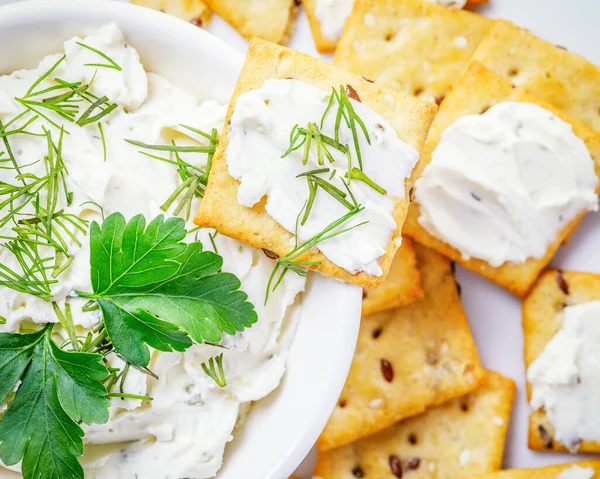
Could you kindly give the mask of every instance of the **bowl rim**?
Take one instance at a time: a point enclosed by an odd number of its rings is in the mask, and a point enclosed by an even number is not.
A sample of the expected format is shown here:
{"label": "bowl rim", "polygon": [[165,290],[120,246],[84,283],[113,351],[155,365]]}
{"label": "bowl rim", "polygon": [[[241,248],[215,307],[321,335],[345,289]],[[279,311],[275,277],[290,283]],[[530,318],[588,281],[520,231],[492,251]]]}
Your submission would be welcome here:
{"label": "bowl rim", "polygon": [[[315,443],[337,402],[350,367],[358,335],[362,297],[360,288],[314,274],[309,276],[307,288],[316,292],[314,301],[304,302],[299,324],[289,352],[286,372],[278,388],[254,406],[247,423],[256,423],[252,418],[268,417],[270,408],[279,403],[276,413],[280,413],[281,401],[285,399],[289,407],[287,417],[281,416],[278,420],[283,426],[290,421],[296,429],[277,428],[271,434],[273,444],[284,440],[279,434],[284,434],[288,448],[269,460],[269,469],[257,475],[251,470],[246,470],[246,479],[286,479],[303,460]],[[235,72],[235,80],[243,63],[243,55],[219,38],[189,23],[166,14],[136,5],[104,0],[27,0],[0,6],[0,38],[4,28],[16,29],[36,22],[40,25],[63,19],[66,23],[81,20],[99,26],[112,20],[102,20],[109,17],[127,33],[126,25],[140,25],[140,29],[152,27],[172,32],[175,37],[185,37],[195,46],[204,46],[218,51],[227,77]],[[231,472],[227,457],[233,448],[230,443],[225,449],[225,462],[217,477],[237,478],[236,468]],[[296,390],[295,376],[303,380],[304,397],[294,398],[288,392]],[[320,403],[307,415],[302,414],[302,407],[311,399]],[[233,434],[238,444],[247,424]],[[321,342],[310,336],[317,330],[324,338]],[[236,81],[228,87],[227,104]],[[40,52],[36,57],[38,61],[48,53]],[[0,61],[0,74],[9,73],[13,68],[6,73]],[[247,460],[252,460],[252,454],[241,454]],[[243,442],[251,442],[252,437],[245,437]],[[66,40],[68,36],[62,36],[60,42]],[[195,48],[186,44],[185,49]],[[248,464],[256,464],[257,458]],[[141,26],[146,21],[147,27]]]}

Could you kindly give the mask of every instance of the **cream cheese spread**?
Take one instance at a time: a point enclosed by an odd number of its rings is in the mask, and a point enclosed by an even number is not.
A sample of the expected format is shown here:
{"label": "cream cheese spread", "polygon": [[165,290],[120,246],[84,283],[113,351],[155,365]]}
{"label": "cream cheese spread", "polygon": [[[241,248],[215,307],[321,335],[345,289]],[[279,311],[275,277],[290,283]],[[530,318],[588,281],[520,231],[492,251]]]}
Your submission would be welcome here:
{"label": "cream cheese spread", "polygon": [[554,429],[554,439],[572,450],[576,450],[580,440],[600,441],[600,413],[597,406],[600,400],[600,350],[598,346],[600,339],[600,301],[593,301],[577,305],[565,307],[561,314],[562,324],[560,330],[550,341],[539,356],[528,368],[527,379],[532,386],[531,407],[537,409],[544,408],[548,418]]}
{"label": "cream cheese spread", "polygon": [[558,475],[556,479],[593,479],[595,472],[593,468],[583,468],[579,466],[575,465],[563,470],[559,475]]}
{"label": "cream cheese spread", "polygon": [[[158,479],[213,478],[221,466],[225,446],[231,440],[235,425],[246,412],[250,403],[264,397],[277,387],[285,369],[287,355],[299,312],[297,297],[304,288],[304,278],[289,274],[264,306],[264,293],[274,263],[261,252],[205,228],[188,236],[189,241],[201,241],[207,250],[215,247],[224,260],[223,270],[236,274],[258,314],[258,323],[233,337],[225,335],[220,345],[195,345],[184,353],[163,353],[153,350],[150,366],[157,379],[131,368],[122,388],[126,393],[153,397],[153,402],[129,398],[112,400],[109,423],[85,427],[86,452],[83,461],[87,478],[104,479],[154,478]],[[89,91],[99,97],[105,96],[119,107],[101,119],[102,137],[96,123],[82,126],[66,121],[53,111],[44,111],[46,120],[39,119],[26,128],[37,134],[52,121],[66,129],[62,145],[62,156],[68,171],[66,182],[74,197],[70,207],[61,196],[59,207],[81,219],[102,221],[102,215],[120,211],[126,218],[142,213],[148,220],[165,213],[160,207],[181,182],[176,166],[141,154],[138,148],[123,140],[130,139],[150,144],[169,145],[173,139],[183,145],[207,144],[207,139],[181,126],[186,124],[207,132],[223,126],[226,108],[214,101],[199,101],[158,75],[145,71],[136,51],[125,44],[125,39],[117,26],[110,24],[84,39],[75,38],[64,43],[66,57],[52,74],[67,82],[86,82],[91,84]],[[100,321],[99,311],[82,312],[83,300],[72,295],[74,290],[91,291],[89,239],[81,234],[79,247],[74,240],[69,243],[69,252],[75,258],[52,287],[52,298],[62,309],[69,300],[78,334],[84,335]],[[58,322],[50,302],[0,286],[0,333],[25,331],[33,323]],[[0,119],[5,123],[24,109],[17,101],[38,78],[60,59],[62,55],[51,55],[41,61],[37,68],[19,71],[0,77]],[[39,161],[47,152],[46,136],[16,134],[9,138],[12,150],[19,164],[30,174],[44,175],[44,163]],[[227,386],[222,389],[204,373],[201,364],[222,352]],[[121,69],[88,66],[105,61],[79,42],[101,51],[120,65]],[[200,168],[206,165],[206,154],[180,153],[184,159]],[[0,167],[0,181],[15,182],[15,170]],[[0,245],[0,264],[14,266],[14,258]],[[108,356],[111,366],[123,367],[120,358]],[[47,78],[39,85],[40,89],[54,85]],[[0,235],[10,231],[5,226]],[[7,408],[0,404],[0,414]]]}
{"label": "cream cheese spread", "polygon": [[[251,208],[266,196],[266,212],[289,232],[298,234],[299,239],[304,241],[321,232],[328,224],[346,214],[349,210],[331,195],[319,189],[309,216],[304,225],[297,225],[297,220],[309,196],[309,188],[306,178],[299,175],[322,168],[330,170],[316,175],[343,191],[347,191],[342,179],[348,170],[348,157],[331,147],[332,160],[319,165],[316,147],[311,149],[307,161],[303,164],[303,147],[282,158],[290,144],[290,134],[296,125],[306,127],[311,121],[319,124],[330,98],[330,93],[294,79],[268,79],[261,88],[240,95],[231,118],[226,155],[229,174],[241,182],[238,189],[238,203]],[[364,173],[385,191],[384,195],[362,181],[352,180],[349,187],[357,203],[364,206],[364,210],[339,227],[346,228],[367,222],[361,226],[319,243],[318,248],[329,260],[353,274],[360,272],[378,276],[382,274],[379,261],[397,227],[393,215],[396,200],[405,197],[405,181],[410,175],[419,157],[418,152],[411,146],[399,139],[393,127],[382,117],[358,101],[350,99],[354,110],[364,123],[370,138],[370,145],[362,133],[358,135]],[[336,113],[333,107],[324,120],[321,133],[334,138]],[[339,130],[339,143],[352,144],[351,133],[342,120]],[[358,165],[355,156],[352,164]]]}
{"label": "cream cheese spread", "polygon": [[562,230],[581,212],[598,210],[596,190],[598,182],[594,169],[594,162],[583,141],[574,134],[571,126],[550,112],[534,104],[507,101],[495,105],[482,114],[462,116],[445,130],[432,156],[431,161],[415,184],[416,198],[420,206],[419,222],[428,232],[460,251],[465,259],[474,258],[483,260],[496,267],[506,263],[523,263],[529,258],[541,258]]}
{"label": "cream cheese spread", "polygon": [[354,0],[316,0],[315,14],[320,23],[321,34],[327,39],[334,42],[338,40],[341,35],[347,18],[350,14],[354,5]]}

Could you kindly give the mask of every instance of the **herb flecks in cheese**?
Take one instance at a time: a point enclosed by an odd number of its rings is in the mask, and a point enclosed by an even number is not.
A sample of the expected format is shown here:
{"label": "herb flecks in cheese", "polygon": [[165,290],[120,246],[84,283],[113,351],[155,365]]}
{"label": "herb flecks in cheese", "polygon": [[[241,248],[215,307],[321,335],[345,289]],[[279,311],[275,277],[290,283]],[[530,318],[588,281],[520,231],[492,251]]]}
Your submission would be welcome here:
{"label": "herb flecks in cheese", "polygon": [[550,244],[557,240],[561,231],[582,212],[598,210],[596,191],[598,181],[594,168],[594,162],[584,142],[574,134],[572,127],[552,113],[534,104],[514,102],[501,102],[479,115],[467,115],[456,120],[443,134],[423,174],[415,183],[416,198],[420,208],[419,222],[429,233],[458,250],[465,259],[474,258],[484,260],[494,267],[507,263],[522,263],[531,258],[543,258]]}
{"label": "herb flecks in cheese", "polygon": [[528,368],[527,378],[532,387],[531,406],[535,409],[544,408],[548,418],[554,429],[554,439],[570,449],[576,450],[581,440],[600,441],[600,412],[597,406],[600,400],[600,350],[598,346],[600,339],[600,300],[567,307],[560,313],[562,322],[561,328],[545,347],[540,355]]}
{"label": "herb flecks in cheese", "polygon": [[347,230],[344,234],[321,237],[317,247],[330,261],[353,274],[362,272],[379,277],[382,273],[379,261],[397,227],[393,215],[396,200],[405,198],[405,183],[418,159],[418,152],[398,138],[394,128],[383,118],[365,105],[345,94],[343,87],[330,93],[294,79],[268,79],[261,88],[239,96],[232,116],[226,154],[229,174],[239,180],[238,203],[250,208],[266,196],[266,212],[288,231],[296,235],[297,247],[322,234],[329,226],[355,209],[361,209],[335,228]]}
{"label": "herb flecks in cheese", "polygon": [[[305,280],[295,274],[285,278],[266,307],[263,296],[274,264],[265,254],[209,230],[184,225],[191,209],[199,207],[226,108],[213,101],[200,101],[159,76],[145,71],[137,55],[114,24],[84,38],[66,41],[64,54],[47,56],[36,68],[0,76],[0,356],[11,355],[17,340],[26,353],[1,364],[20,365],[24,370],[0,367],[0,457],[28,477],[83,476],[76,457],[87,443],[82,463],[87,479],[154,477],[161,470],[176,477],[207,478],[216,475],[239,415],[245,414],[250,404],[274,390],[281,379],[298,312],[294,304]],[[211,305],[200,315],[175,314],[157,297],[148,304],[148,293],[170,296],[182,292],[177,301],[189,302],[196,284],[217,281],[213,300],[224,306],[223,289],[249,296],[259,320],[242,331]],[[16,443],[10,435],[24,400],[30,407],[36,386],[48,393],[35,410],[53,412],[69,435],[68,442],[51,433],[50,440],[62,441],[55,450],[46,449],[39,440],[45,431],[32,423]],[[170,225],[176,237],[159,254],[139,262],[140,241],[162,242],[162,237],[147,233]],[[33,387],[29,376],[40,370],[40,351],[45,354],[47,367],[59,372]],[[120,226],[121,235],[94,235],[111,226]],[[69,397],[62,397],[59,406],[54,395],[56,381]],[[74,373],[84,363],[98,378]],[[35,461],[30,455],[18,463],[30,438]],[[54,469],[63,459],[71,472]],[[124,266],[129,273],[112,276]],[[109,252],[112,259],[101,257],[100,251]],[[157,219],[163,214],[182,218]],[[82,406],[77,398],[90,399]]]}

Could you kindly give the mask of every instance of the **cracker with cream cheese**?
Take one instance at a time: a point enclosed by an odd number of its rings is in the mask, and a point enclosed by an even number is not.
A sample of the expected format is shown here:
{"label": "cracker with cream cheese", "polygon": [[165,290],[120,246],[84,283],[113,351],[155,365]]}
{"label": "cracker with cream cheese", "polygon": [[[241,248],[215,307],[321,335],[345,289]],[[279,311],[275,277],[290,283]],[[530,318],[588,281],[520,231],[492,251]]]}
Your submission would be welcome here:
{"label": "cracker with cream cheese", "polygon": [[477,46],[488,30],[492,21],[482,16],[467,11],[452,9],[421,0],[357,0],[354,10],[348,20],[333,61],[336,65],[380,83],[426,100],[440,103],[458,77],[466,67]]}
{"label": "cracker with cream cheese", "polygon": [[[547,103],[540,100],[521,87],[514,90],[509,80],[487,69],[477,62],[473,62],[454,86],[452,91],[445,99],[434,122],[419,162],[413,172],[413,182],[417,179],[431,160],[432,153],[436,148],[445,129],[459,118],[465,115],[482,113],[495,104],[507,100],[534,103],[550,111],[563,120],[572,125],[574,133],[584,142],[595,162],[596,175],[600,176],[600,135],[577,121],[569,118],[563,113]],[[458,262],[465,267],[488,278],[516,295],[522,296],[526,294],[537,277],[553,256],[561,244],[577,226],[584,212],[580,213],[576,218],[563,229],[542,258],[530,258],[523,263],[506,263],[495,268],[486,262],[475,258],[465,259],[459,251],[441,240],[428,233],[418,220],[420,214],[418,202],[412,202],[404,228],[404,233],[422,244],[435,250]]]}
{"label": "cracker with cream cheese", "polygon": [[[477,477],[480,479],[560,479],[560,474],[573,470],[577,471],[577,469],[591,470],[594,472],[590,479],[596,479],[600,478],[600,460],[588,460],[579,462],[554,465],[540,468],[518,469],[513,469],[495,472]],[[587,475],[583,477],[589,477]]]}
{"label": "cracker with cream cheese", "polygon": [[363,289],[362,314],[365,316],[386,310],[398,308],[422,299],[424,294],[421,282],[421,277],[412,240],[408,237],[403,237],[402,243],[392,263],[387,276],[380,286],[376,289]]}
{"label": "cracker with cream cheese", "polygon": [[380,431],[402,419],[422,413],[427,408],[463,395],[477,388],[484,376],[473,337],[461,304],[451,263],[444,257],[419,245],[415,245],[425,295],[423,299],[405,307],[364,317],[361,325],[356,352],[346,383],[336,407],[317,443],[320,450],[328,450]]}
{"label": "cracker with cream cheese", "polygon": [[210,21],[211,17],[211,12],[206,3],[202,0],[131,0],[131,3],[150,8],[172,15],[201,27],[206,27]]}
{"label": "cracker with cream cheese", "polygon": [[209,7],[240,33],[244,37],[248,39],[255,37],[276,43],[285,44],[289,38],[293,27],[293,22],[297,9],[295,0],[205,0]]}
{"label": "cracker with cream cheese", "polygon": [[[362,78],[335,68],[308,55],[290,50],[264,41],[253,40],[250,44],[246,61],[228,109],[227,119],[231,119],[238,97],[243,93],[261,87],[268,78],[280,79],[293,78],[328,92],[341,85],[350,85],[362,103],[386,119],[392,126],[400,139],[420,152],[436,110],[435,106],[384,87],[370,83]],[[251,208],[240,205],[237,200],[238,181],[229,175],[226,159],[229,126],[227,122],[215,155],[206,192],[195,219],[196,223],[201,226],[212,227],[224,234],[256,247],[268,250],[276,255],[283,256],[293,249],[294,235],[286,230],[265,212],[263,201]],[[383,272],[382,276],[372,276],[362,272],[353,274],[334,264],[318,251],[309,251],[295,260],[315,262],[310,268],[323,274],[365,287],[376,287],[382,282],[401,243],[401,231],[408,207],[411,182],[407,179],[405,183],[405,196],[395,201],[393,214],[396,225],[396,230],[379,262]]]}
{"label": "cracker with cream cheese", "polygon": [[537,37],[530,32],[504,20],[497,20],[475,52],[473,57],[488,68],[510,80],[514,85],[523,86],[537,96],[549,102],[568,115],[595,130],[600,132],[600,68],[579,55]]}
{"label": "cracker with cream cheese", "polygon": [[[600,300],[600,274],[547,270],[540,277],[527,297],[523,301],[523,317],[525,362],[527,369],[542,352],[548,343],[560,329],[562,324],[558,313],[566,306],[571,306],[591,301]],[[566,451],[567,449],[553,438],[553,428],[544,411],[540,409],[531,413],[529,424],[529,448],[536,450]],[[600,443],[589,441],[581,441],[578,451],[585,452],[600,452]],[[528,382],[528,399],[531,399],[532,387]]]}
{"label": "cracker with cream cheese", "polygon": [[408,477],[412,478],[443,479],[469,477],[494,471],[501,467],[507,429],[515,391],[514,382],[495,372],[487,372],[484,384],[474,392],[431,409],[423,414],[400,422],[374,435],[343,447],[319,454],[315,476],[324,479],[344,479],[353,477],[382,478]]}

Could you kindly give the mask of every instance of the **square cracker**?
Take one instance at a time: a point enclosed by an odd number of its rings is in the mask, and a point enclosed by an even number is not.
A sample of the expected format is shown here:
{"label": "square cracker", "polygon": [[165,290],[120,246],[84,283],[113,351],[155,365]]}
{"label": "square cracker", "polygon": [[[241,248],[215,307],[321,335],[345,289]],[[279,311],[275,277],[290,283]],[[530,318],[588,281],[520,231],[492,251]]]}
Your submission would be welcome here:
{"label": "square cracker", "polygon": [[546,99],[551,93],[554,99],[551,103],[571,117],[585,124],[596,131],[600,131],[600,68],[580,56],[541,39],[524,29],[518,27],[508,21],[497,20],[487,35],[481,42],[474,54],[475,59],[498,74],[507,77],[514,85],[523,86],[537,96]]}
{"label": "square cracker", "polygon": [[[569,118],[552,106],[538,99],[522,88],[514,89],[508,80],[487,69],[477,62],[473,62],[454,86],[452,91],[442,104],[430,131],[428,139],[418,164],[413,171],[413,182],[419,177],[429,162],[444,130],[461,116],[481,113],[496,103],[507,100],[535,103],[547,109],[572,125],[575,134],[583,140],[596,164],[596,174],[600,176],[600,134],[591,130],[583,124]],[[525,295],[539,274],[553,256],[560,245],[576,227],[584,213],[579,214],[559,235],[549,247],[545,256],[539,259],[530,258],[524,263],[506,263],[498,267],[492,267],[487,262],[473,258],[465,261],[460,252],[427,232],[417,220],[420,214],[418,202],[412,202],[403,231],[417,241],[445,255],[458,262],[468,269],[472,270],[486,277],[515,294],[521,296]]]}
{"label": "square cracker", "polygon": [[467,11],[452,9],[422,0],[357,0],[354,10],[349,18],[335,55],[334,64],[359,74],[377,82],[429,101],[434,101],[439,104],[451,89],[454,82],[466,67],[476,47],[489,29],[492,21],[484,17]]}
{"label": "square cracker", "polygon": [[377,289],[363,289],[362,312],[363,316],[386,310],[398,308],[422,299],[424,294],[421,282],[421,277],[418,266],[413,241],[408,237],[403,237],[401,246],[398,250],[385,279]]}
{"label": "square cracker", "polygon": [[[484,384],[476,391],[429,410],[423,414],[400,422],[379,433],[343,447],[320,454],[317,461],[315,476],[322,479],[345,479],[357,477],[384,479],[394,479],[402,476],[401,472],[412,479],[453,479],[461,477],[469,477],[497,470],[501,467],[507,429],[515,391],[514,382],[497,373],[487,371]],[[396,475],[391,468],[403,469]]]}
{"label": "square cracker", "polygon": [[[293,235],[267,214],[264,208],[264,200],[250,209],[237,203],[237,191],[239,182],[229,175],[225,156],[228,143],[228,125],[238,97],[245,92],[262,87],[266,80],[272,78],[293,78],[327,91],[340,85],[352,85],[362,102],[384,117],[395,129],[400,139],[421,151],[436,110],[436,106],[369,82],[358,76],[342,71],[302,53],[259,40],[253,40],[250,44],[247,57],[227,112],[227,121],[215,154],[207,188],[195,220],[198,225],[215,228],[222,233],[258,248],[264,248],[282,256],[288,253],[293,247]],[[405,197],[396,201],[394,213],[397,229],[380,260],[383,275],[379,277],[371,276],[363,272],[353,275],[331,262],[319,252],[303,254],[296,261],[317,261],[321,263],[309,267],[323,274],[363,286],[376,287],[382,282],[399,246],[394,239],[401,237],[401,231],[408,207],[408,194],[411,182],[407,178],[405,186]]]}
{"label": "square cracker", "polygon": [[[437,252],[415,245],[425,295],[423,299],[403,308],[379,313],[363,318],[354,359],[345,385],[338,403],[317,443],[319,450],[332,449],[377,432],[407,417],[422,413],[425,409],[463,395],[477,388],[484,376],[473,337],[461,304],[451,263]],[[394,377],[385,377],[384,361],[388,361]]]}
{"label": "square cracker", "polygon": [[172,15],[201,27],[206,27],[210,21],[211,17],[211,13],[206,3],[202,0],[131,0],[131,3],[161,11],[167,14]]}
{"label": "square cracker", "polygon": [[276,43],[282,44],[286,43],[292,30],[293,22],[297,8],[294,0],[204,0],[212,10],[220,16],[243,36],[248,39],[255,37]]}
{"label": "square cracker", "polygon": [[584,461],[549,466],[541,468],[519,469],[506,470],[480,476],[477,479],[556,479],[560,473],[574,466],[586,469],[593,469],[594,473],[592,479],[600,479],[600,460],[588,460]]}
{"label": "square cracker", "polygon": [[[577,272],[562,272],[555,270],[546,270],[536,282],[528,296],[524,299],[522,307],[523,313],[524,342],[525,362],[527,369],[541,353],[547,344],[556,334],[562,326],[561,315],[557,314],[565,307],[600,299],[600,274]],[[553,429],[544,411],[540,409],[530,414],[529,435],[529,448],[536,450],[567,451],[565,447],[553,439]],[[580,444],[579,451],[584,452],[600,452],[600,443],[589,441],[584,441]],[[527,387],[528,399],[531,399],[532,388],[528,382]]]}

